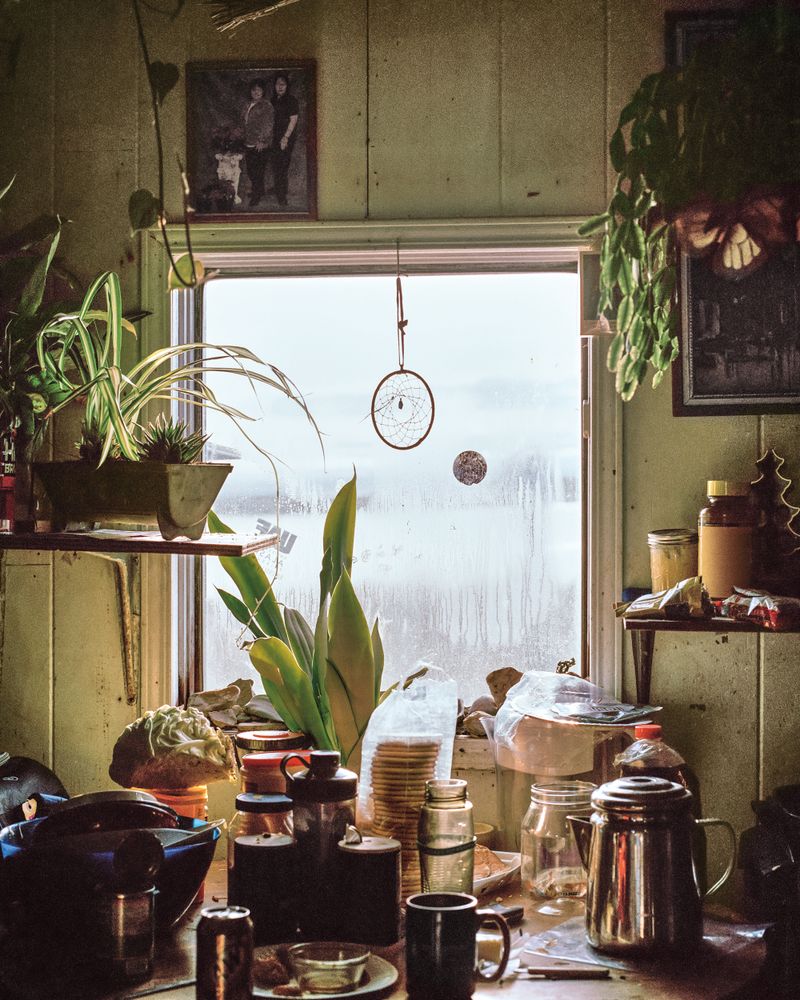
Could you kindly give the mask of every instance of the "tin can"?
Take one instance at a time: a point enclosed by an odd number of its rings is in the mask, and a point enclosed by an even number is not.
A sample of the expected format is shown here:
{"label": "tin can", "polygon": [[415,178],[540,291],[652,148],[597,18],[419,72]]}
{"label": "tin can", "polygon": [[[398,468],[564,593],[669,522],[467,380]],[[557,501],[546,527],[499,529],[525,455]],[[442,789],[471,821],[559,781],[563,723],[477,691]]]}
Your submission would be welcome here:
{"label": "tin can", "polygon": [[343,914],[347,915],[347,940],[377,946],[386,946],[396,943],[400,936],[400,907],[401,897],[400,842],[391,838],[362,836],[356,827],[348,826],[345,838],[338,843],[336,868]]}
{"label": "tin can", "polygon": [[203,909],[197,929],[196,1000],[252,1000],[253,927],[247,908],[236,906],[215,906]]}

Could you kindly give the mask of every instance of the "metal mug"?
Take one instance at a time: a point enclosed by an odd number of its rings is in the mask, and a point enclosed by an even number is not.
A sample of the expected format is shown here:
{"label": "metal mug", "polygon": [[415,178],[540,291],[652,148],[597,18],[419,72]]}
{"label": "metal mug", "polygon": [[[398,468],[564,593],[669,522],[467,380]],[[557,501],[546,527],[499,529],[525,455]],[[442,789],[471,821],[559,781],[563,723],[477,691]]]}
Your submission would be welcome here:
{"label": "metal mug", "polygon": [[[589,943],[599,951],[617,954],[643,954],[686,953],[700,945],[703,931],[702,900],[716,891],[727,881],[735,866],[736,836],[731,824],[719,819],[695,819],[691,813],[692,794],[681,785],[655,776],[626,777],[604,784],[592,794],[592,818],[570,817],[588,878],[586,909],[586,933]],[[731,857],[724,874],[703,896],[699,887],[692,854],[692,835],[696,825],[720,825],[728,831],[731,841]]]}

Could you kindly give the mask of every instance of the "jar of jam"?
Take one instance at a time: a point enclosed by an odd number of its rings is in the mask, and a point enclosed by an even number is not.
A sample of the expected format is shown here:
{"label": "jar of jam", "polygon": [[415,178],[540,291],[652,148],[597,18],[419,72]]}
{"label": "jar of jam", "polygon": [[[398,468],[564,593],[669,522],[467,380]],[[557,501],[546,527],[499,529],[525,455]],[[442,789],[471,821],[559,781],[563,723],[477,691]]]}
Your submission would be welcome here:
{"label": "jar of jam", "polygon": [[724,599],[732,593],[734,587],[748,587],[751,583],[754,532],[756,524],[756,513],[750,499],[750,484],[745,482],[725,481],[708,481],[707,488],[709,504],[699,514],[699,573],[711,599]]}
{"label": "jar of jam", "polygon": [[[262,753],[249,753],[244,755],[240,772],[242,791],[263,794],[286,794],[286,781],[280,768],[282,762],[287,755],[286,751],[271,751]],[[292,770],[302,769],[302,763],[310,764],[310,750],[293,751],[292,758],[299,758]]]}

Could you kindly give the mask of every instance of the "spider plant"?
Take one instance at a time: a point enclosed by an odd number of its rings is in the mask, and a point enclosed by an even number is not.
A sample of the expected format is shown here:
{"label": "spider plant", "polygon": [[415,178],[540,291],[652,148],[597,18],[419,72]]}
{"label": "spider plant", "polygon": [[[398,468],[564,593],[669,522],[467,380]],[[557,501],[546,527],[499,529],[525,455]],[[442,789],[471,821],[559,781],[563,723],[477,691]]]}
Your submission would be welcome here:
{"label": "spider plant", "polygon": [[[123,316],[119,277],[113,272],[103,273],[91,284],[78,311],[57,315],[40,329],[37,338],[38,359],[44,375],[63,392],[60,400],[49,408],[46,415],[51,416],[79,397],[86,401],[85,425],[101,443],[98,466],[114,455],[130,461],[140,460],[139,435],[145,408],[177,400],[224,414],[259,452],[271,461],[271,457],[248,436],[241,422],[253,419],[242,411],[219,400],[203,379],[211,373],[242,375],[254,390],[260,385],[279,391],[300,406],[319,435],[315,422],[294,383],[276,367],[265,363],[244,347],[197,342],[163,348],[151,353],[124,372],[121,359],[124,330],[133,328]],[[103,308],[94,307],[97,299],[102,297]]]}

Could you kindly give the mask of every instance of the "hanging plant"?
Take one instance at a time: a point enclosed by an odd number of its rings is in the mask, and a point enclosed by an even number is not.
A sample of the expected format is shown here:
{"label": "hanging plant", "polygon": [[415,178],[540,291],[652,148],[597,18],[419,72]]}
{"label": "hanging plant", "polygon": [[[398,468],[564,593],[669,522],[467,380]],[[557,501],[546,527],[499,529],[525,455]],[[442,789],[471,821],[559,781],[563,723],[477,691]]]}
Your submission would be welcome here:
{"label": "hanging plant", "polygon": [[608,149],[617,177],[609,208],[580,227],[581,236],[602,231],[599,315],[609,320],[615,312],[616,332],[609,349],[608,368],[616,374],[616,388],[623,400],[630,400],[651,367],[656,388],[678,354],[677,265],[679,250],[708,258],[715,273],[737,281],[762,265],[774,250],[797,239],[800,202],[800,15],[780,4],[749,13],[734,36],[700,46],[684,67],[670,67],[646,77],[622,112]]}

